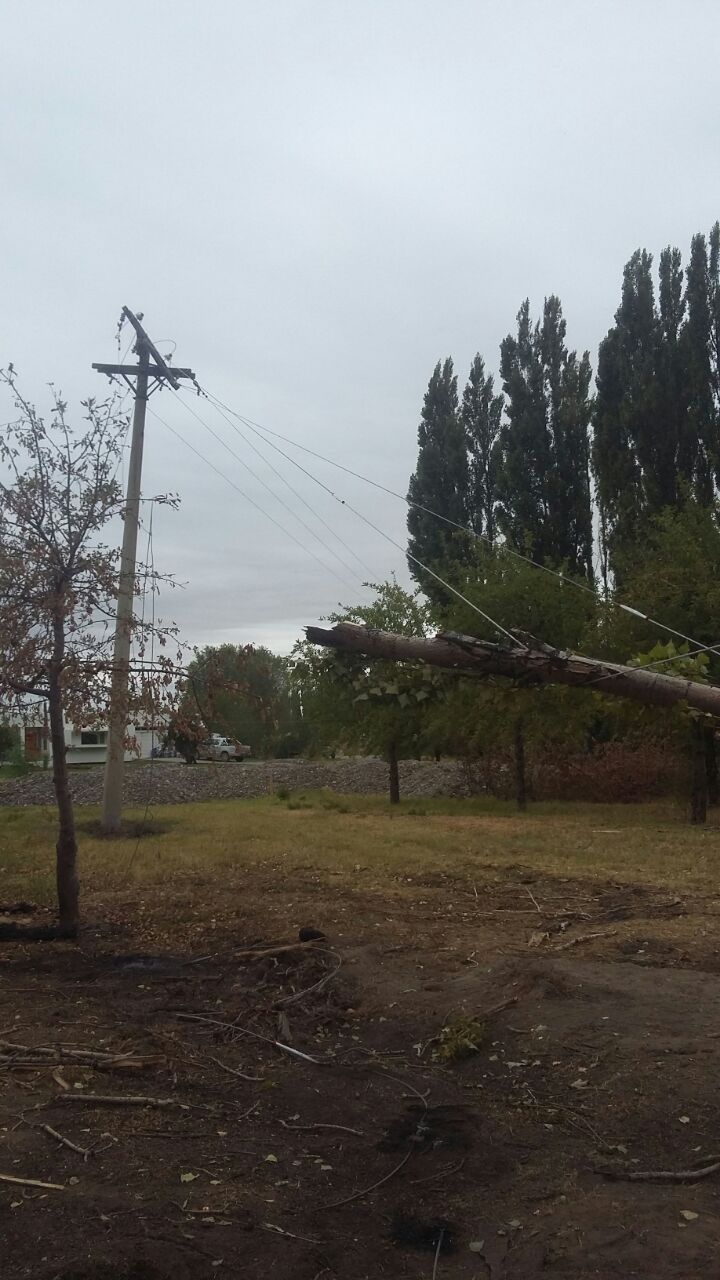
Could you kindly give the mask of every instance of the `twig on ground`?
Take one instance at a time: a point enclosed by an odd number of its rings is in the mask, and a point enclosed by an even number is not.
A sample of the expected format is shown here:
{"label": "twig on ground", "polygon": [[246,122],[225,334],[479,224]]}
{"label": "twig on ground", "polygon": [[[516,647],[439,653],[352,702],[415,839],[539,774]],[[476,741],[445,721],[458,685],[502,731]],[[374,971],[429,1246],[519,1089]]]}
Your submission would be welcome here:
{"label": "twig on ground", "polygon": [[252,1082],[259,1082],[263,1080],[263,1076],[256,1076],[244,1073],[237,1069],[231,1067],[225,1064],[217,1058],[208,1054],[210,1060],[224,1071],[236,1077]]}
{"label": "twig on ground", "polygon": [[[568,1122],[577,1128],[581,1127],[584,1132],[588,1133],[603,1147],[613,1151],[617,1145],[610,1142],[601,1135],[588,1119],[584,1113],[563,1103],[555,1102],[542,1103],[533,1098],[533,1105],[541,1109],[548,1109],[558,1113],[565,1113]],[[580,1127],[574,1122],[573,1116],[580,1122]]]}
{"label": "twig on ground", "polygon": [[182,1131],[156,1130],[133,1130],[132,1137],[134,1141],[137,1137],[169,1139],[170,1140],[206,1140],[208,1136],[207,1131],[186,1132]]}
{"label": "twig on ground", "polygon": [[612,929],[587,933],[579,935],[560,945],[551,948],[552,951],[559,952],[573,947],[578,944],[601,937],[613,936],[617,934],[617,929]]}
{"label": "twig on ground", "polygon": [[595,1171],[606,1177],[616,1180],[681,1183],[699,1181],[720,1171],[720,1155],[710,1155],[706,1158],[712,1162],[699,1168],[676,1171],[660,1170],[640,1171],[608,1167],[597,1167]]}
{"label": "twig on ground", "polygon": [[371,1185],[340,1200],[319,1206],[319,1210],[328,1210],[337,1208],[345,1205],[363,1197],[383,1185],[400,1172],[411,1157],[413,1153],[412,1149],[405,1154],[401,1161],[386,1175]]}
{"label": "twig on ground", "polygon": [[278,1049],[315,1065],[325,1065],[322,1061],[270,1037],[235,1024],[201,1015],[178,1012],[174,1015],[180,1020],[205,1023],[218,1026],[224,1029],[249,1036],[269,1044]]}
{"label": "twig on ground", "polygon": [[92,1153],[91,1149],[87,1149],[80,1146],[60,1133],[48,1124],[44,1123],[34,1125],[29,1122],[30,1127],[42,1130],[62,1145],[83,1156],[83,1160],[87,1160]]}
{"label": "twig on ground", "polygon": [[278,1234],[305,1242],[321,1246],[324,1242],[315,1238],[310,1238],[290,1232],[274,1224],[267,1222],[261,1224],[263,1228]]}
{"label": "twig on ground", "polygon": [[53,1069],[61,1066],[82,1065],[104,1069],[142,1069],[164,1065],[166,1059],[159,1055],[141,1055],[131,1050],[123,1053],[73,1048],[65,1045],[51,1046],[29,1046],[0,1038],[0,1050],[8,1051],[0,1054],[0,1067],[13,1068]]}
{"label": "twig on ground", "polygon": [[64,1093],[56,1096],[55,1101],[64,1103],[92,1105],[148,1106],[161,1108],[170,1107],[180,1107],[184,1109],[190,1109],[190,1105],[173,1098],[159,1098],[141,1095],[104,1095],[79,1092],[77,1093]]}
{"label": "twig on ground", "polygon": [[448,1166],[436,1174],[432,1175],[416,1180],[412,1180],[410,1185],[416,1186],[435,1181],[460,1171],[466,1162],[464,1157],[452,1165]]}
{"label": "twig on ground", "polygon": [[335,977],[342,967],[342,960],[337,956],[338,962],[334,969],[321,977],[318,981],[307,988],[287,996],[281,997],[275,1001],[275,1007],[284,1004],[289,1004],[297,1001],[312,993],[320,990]]}
{"label": "twig on ground", "polygon": [[277,955],[293,951],[320,950],[318,946],[319,939],[313,939],[303,942],[299,941],[262,949],[247,948],[233,953],[234,958],[260,958]]}
{"label": "twig on ground", "polygon": [[445,1228],[441,1228],[439,1233],[437,1245],[435,1253],[432,1275],[432,1280],[436,1280],[440,1254],[445,1234]]}
{"label": "twig on ground", "polygon": [[525,891],[532,902],[538,914],[542,914],[542,911],[535,897],[532,892],[528,886],[524,886]]}
{"label": "twig on ground", "polygon": [[66,1189],[64,1184],[60,1184],[16,1176],[8,1174],[0,1173],[0,1182],[16,1185],[27,1186],[45,1189]]}
{"label": "twig on ground", "polygon": [[292,1124],[280,1119],[280,1124],[285,1128],[289,1130],[310,1132],[318,1130],[335,1130],[359,1136],[365,1136],[363,1132],[346,1126],[328,1123]]}

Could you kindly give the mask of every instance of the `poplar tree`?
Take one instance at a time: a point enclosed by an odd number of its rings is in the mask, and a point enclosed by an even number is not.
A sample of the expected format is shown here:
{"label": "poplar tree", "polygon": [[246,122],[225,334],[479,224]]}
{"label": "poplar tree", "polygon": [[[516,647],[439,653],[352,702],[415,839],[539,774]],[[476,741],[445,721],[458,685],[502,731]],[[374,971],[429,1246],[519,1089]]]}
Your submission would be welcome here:
{"label": "poplar tree", "polygon": [[438,519],[434,512],[463,527],[468,521],[468,494],[469,472],[465,434],[459,413],[457,382],[452,359],[436,364],[426,392],[418,432],[418,455],[416,468],[409,482],[408,501],[418,505],[408,508],[408,560],[410,571],[420,586],[432,599],[444,594],[436,580],[422,569],[417,560],[445,576],[464,559],[464,540],[462,535]]}
{"label": "poplar tree", "polygon": [[486,374],[484,361],[480,354],[476,354],[471,366],[462,401],[461,414],[469,457],[469,495],[468,499],[469,521],[475,532],[494,542],[497,534],[496,508],[498,499],[497,484],[500,459],[498,444],[502,421],[503,395],[494,393],[494,380],[492,375]]}
{"label": "poplar tree", "polygon": [[697,456],[695,476],[695,497],[705,505],[709,505],[720,482],[720,223],[716,222],[711,231],[708,244],[704,235],[698,234],[693,237],[686,275],[687,319],[682,337],[687,368],[689,430],[697,441]]}
{"label": "poplar tree", "polygon": [[593,462],[601,524],[604,558],[616,572],[626,548],[634,546],[650,519],[666,508],[680,509],[692,498],[706,506],[713,501],[720,478],[720,387],[718,366],[720,357],[720,226],[711,231],[709,248],[703,235],[693,237],[687,272],[683,272],[680,250],[668,246],[659,257],[657,301],[650,253],[638,249],[624,268],[621,301],[612,327],[600,346],[594,419]]}
{"label": "poplar tree", "polygon": [[508,335],[501,345],[501,370],[506,398],[506,421],[500,434],[498,484],[499,497],[498,524],[510,545],[544,564],[566,565],[570,572],[592,577],[592,522],[589,472],[590,368],[589,353],[569,352],[566,345],[566,326],[559,298],[550,295],[545,301],[542,321],[532,326],[528,299],[523,304],[517,316],[517,336]]}

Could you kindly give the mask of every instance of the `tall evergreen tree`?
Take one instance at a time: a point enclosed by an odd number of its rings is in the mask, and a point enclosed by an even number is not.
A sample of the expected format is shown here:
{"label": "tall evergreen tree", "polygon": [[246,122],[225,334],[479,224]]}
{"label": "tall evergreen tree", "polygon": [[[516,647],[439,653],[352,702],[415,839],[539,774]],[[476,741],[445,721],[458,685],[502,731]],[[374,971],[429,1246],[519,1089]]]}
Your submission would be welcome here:
{"label": "tall evergreen tree", "polygon": [[600,346],[594,421],[593,461],[606,557],[616,569],[624,548],[633,545],[649,518],[666,508],[679,508],[691,497],[705,505],[711,503],[720,475],[720,387],[718,383],[718,360],[720,353],[720,226],[710,233],[710,256],[704,235],[694,236],[685,282],[679,249],[667,247],[660,256],[656,303],[651,254],[638,249],[624,268],[622,295],[615,322]]}
{"label": "tall evergreen tree", "polygon": [[494,380],[492,375],[486,374],[483,358],[477,353],[471,366],[462,401],[461,414],[469,456],[469,519],[474,531],[494,543],[497,533],[496,510],[498,496],[497,485],[499,462],[498,442],[501,428],[503,405],[503,395],[494,395]]}
{"label": "tall evergreen tree", "polygon": [[683,334],[683,346],[687,369],[689,434],[698,441],[695,483],[695,497],[706,506],[712,501],[715,487],[720,485],[720,223],[716,222],[711,231],[709,249],[704,235],[698,234],[693,237],[686,275],[687,320]]}
{"label": "tall evergreen tree", "polygon": [[589,476],[590,364],[587,351],[579,360],[577,353],[566,350],[566,326],[559,298],[551,296],[545,300],[542,323],[531,324],[528,299],[518,313],[517,337],[510,335],[501,344],[501,369],[507,401],[507,420],[500,434],[498,525],[511,545],[543,563],[566,564],[571,572],[592,577],[592,520]]}
{"label": "tall evergreen tree", "polygon": [[409,482],[408,501],[419,505],[410,507],[408,513],[408,560],[410,571],[422,589],[432,598],[438,598],[438,583],[416,563],[413,557],[445,576],[464,556],[463,536],[428,512],[434,512],[461,525],[467,524],[469,471],[464,429],[459,416],[457,381],[451,360],[436,365],[426,392],[418,432],[418,455],[416,468]]}

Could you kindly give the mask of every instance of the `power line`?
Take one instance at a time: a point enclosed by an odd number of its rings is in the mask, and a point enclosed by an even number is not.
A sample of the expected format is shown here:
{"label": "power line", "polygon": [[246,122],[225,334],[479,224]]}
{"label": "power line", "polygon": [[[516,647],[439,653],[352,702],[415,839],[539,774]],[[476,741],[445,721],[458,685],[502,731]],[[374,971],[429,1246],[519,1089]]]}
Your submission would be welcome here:
{"label": "power line", "polygon": [[[460,531],[470,534],[474,538],[494,546],[491,539],[466,525],[457,522],[432,509],[410,499],[382,484],[279,433],[271,430],[236,412],[210,393],[203,390],[207,398],[232,414],[256,432],[262,432],[261,439],[272,436],[365,483],[399,500],[407,506],[421,511]],[[612,605],[628,614],[694,646],[699,646],[699,651],[710,652],[720,658],[720,647],[701,645],[699,640],[663,623],[658,619],[615,598]],[[502,547],[509,555],[538,569],[557,579],[562,584],[569,584],[597,600],[601,599],[599,592],[594,588],[516,551],[505,543]],[[334,497],[342,502],[332,490],[278,446],[267,440],[272,447]],[[409,559],[415,559],[402,549]],[[645,669],[657,664],[646,664]]]}
{"label": "power line", "polygon": [[[298,515],[236,451],[207,423],[188,405],[184,405],[198,421],[225,449],[282,507],[304,527],[307,532],[319,542],[323,548],[329,550],[321,539],[302,517]],[[334,570],[316,557],[325,570],[337,578],[343,585],[352,589],[351,585]],[[358,577],[357,573],[348,567],[348,571],[354,576]],[[311,554],[314,554],[300,542],[301,546]]]}
{"label": "power line", "polygon": [[[374,571],[361,559],[349,544],[345,542],[337,532],[311,504],[294,488],[283,474],[257,446],[231,419],[226,412],[203,391],[202,394],[238,435],[265,463],[290,491],[357,562],[365,572],[373,578],[377,576]],[[337,555],[338,560],[350,572],[355,572]],[[271,441],[264,441],[270,446]]]}
{"label": "power line", "polygon": [[[333,556],[349,574],[362,582],[356,570],[346,563],[301,516],[294,512],[290,506],[237,454],[227,444],[197,412],[192,406],[188,404],[175,392],[176,397],[183,405],[231,454],[238,461],[246,468],[256,481],[262,485],[305,529],[328,553]],[[298,499],[310,510],[313,515],[317,514],[313,509],[285,478],[280,471],[267,460],[262,453],[231,421],[226,415],[222,414],[237,433],[265,462]],[[328,530],[333,533],[331,527],[327,525]],[[346,548],[353,554],[350,548]]]}
{"label": "power line", "polygon": [[[500,633],[508,638],[516,645],[517,639],[510,631],[484,611],[461,592],[454,587],[418,558],[406,552],[404,548],[399,543],[361,512],[351,505],[347,500],[340,497],[310,473],[305,472],[341,505],[345,507],[364,523],[392,545],[398,549],[445,588],[473,610]],[[291,458],[287,460],[293,462]]]}
{"label": "power line", "polygon": [[488,614],[419,559],[405,550],[400,544],[344,499],[337,498],[337,500],[366,524],[400,551],[445,588],[473,610],[500,633],[511,640],[513,645],[517,645],[517,637],[500,623]]}
{"label": "power line", "polygon": [[217,467],[153,409],[148,406],[148,411],[174,436],[190,450],[223,480],[227,483],[247,502],[278,528],[283,535],[288,538],[314,559],[326,573],[331,571],[315,554],[311,549],[307,547],[292,532],[288,530],[273,516],[236,484],[233,480]]}

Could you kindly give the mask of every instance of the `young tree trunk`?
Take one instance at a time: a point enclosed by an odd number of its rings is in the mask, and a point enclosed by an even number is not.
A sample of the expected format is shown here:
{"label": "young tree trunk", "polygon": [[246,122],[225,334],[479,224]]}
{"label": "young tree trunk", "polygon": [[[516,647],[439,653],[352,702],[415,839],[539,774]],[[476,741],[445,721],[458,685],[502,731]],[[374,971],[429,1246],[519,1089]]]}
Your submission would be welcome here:
{"label": "young tree trunk", "polygon": [[397,751],[395,741],[389,745],[388,752],[389,776],[389,795],[391,804],[398,804],[400,801],[400,790]]}
{"label": "young tree trunk", "polygon": [[720,776],[718,764],[716,741],[714,728],[705,726],[704,731],[704,739],[705,761],[707,784],[708,802],[709,806],[717,806],[720,802]]}
{"label": "young tree trunk", "polygon": [[705,729],[703,725],[697,721],[692,723],[691,738],[692,768],[691,781],[691,824],[705,824],[707,817],[708,785],[706,763]]}
{"label": "young tree trunk", "polygon": [[79,887],[76,867],[77,847],[73,804],[69,784],[69,776],[66,755],[61,691],[59,677],[55,674],[50,676],[48,701],[53,762],[53,782],[57,803],[59,823],[56,850],[56,877],[60,928],[64,936],[74,937],[77,933],[79,922]]}
{"label": "young tree trunk", "polygon": [[522,716],[518,716],[515,725],[514,750],[516,803],[519,810],[524,811],[527,807],[527,790],[525,758],[524,724]]}

